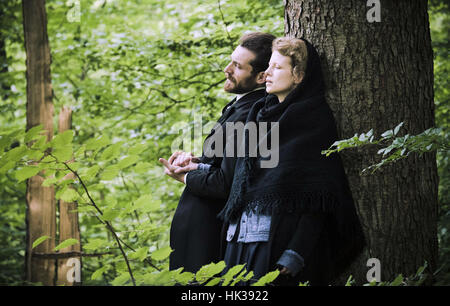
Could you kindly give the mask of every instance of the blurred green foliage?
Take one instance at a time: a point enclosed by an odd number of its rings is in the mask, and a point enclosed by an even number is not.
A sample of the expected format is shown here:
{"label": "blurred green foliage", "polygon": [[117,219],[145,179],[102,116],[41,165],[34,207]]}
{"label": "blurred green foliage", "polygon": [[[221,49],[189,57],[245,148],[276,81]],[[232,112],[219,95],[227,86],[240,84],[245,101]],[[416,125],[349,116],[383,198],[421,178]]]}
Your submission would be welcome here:
{"label": "blurred green foliage", "polygon": [[[72,133],[69,138],[61,138],[52,145],[56,159],[47,159],[38,166],[46,169],[47,183],[57,186],[57,198],[78,201],[83,251],[89,253],[113,253],[99,258],[87,257],[83,259],[83,284],[118,284],[129,283],[126,265],[111,232],[106,229],[104,222],[109,222],[122,241],[130,247],[125,250],[138,283],[148,283],[152,280],[149,274],[155,271],[151,264],[162,270],[167,268],[169,226],[183,186],[165,176],[157,159],[170,156],[174,142],[180,134],[180,129],[192,128],[200,115],[202,126],[219,118],[221,109],[231,97],[222,90],[224,79],[223,69],[243,32],[262,31],[283,35],[284,7],[282,1],[233,0],[181,1],[134,0],[130,1],[102,0],[63,1],[47,0],[48,33],[52,56],[51,74],[54,93],[55,121],[62,106],[69,106],[74,110]],[[0,244],[5,247],[0,250],[0,284],[21,284],[24,272],[25,229],[25,179],[38,170],[26,165],[25,161],[35,157],[40,158],[39,154],[25,149],[26,88],[21,7],[21,0],[0,3],[2,40],[7,56],[1,63],[5,70],[0,75],[1,114],[0,141],[3,145],[0,160],[0,231]],[[77,162],[73,165],[102,214],[100,219],[79,180],[73,182],[78,194],[72,191],[59,179],[67,173],[63,161],[73,153]],[[12,145],[25,150],[17,150],[9,156],[6,152]],[[202,146],[192,146],[187,148],[199,155]],[[12,155],[18,163],[14,166],[10,163]],[[204,126],[202,138],[210,131]],[[45,150],[44,145],[35,151]]]}

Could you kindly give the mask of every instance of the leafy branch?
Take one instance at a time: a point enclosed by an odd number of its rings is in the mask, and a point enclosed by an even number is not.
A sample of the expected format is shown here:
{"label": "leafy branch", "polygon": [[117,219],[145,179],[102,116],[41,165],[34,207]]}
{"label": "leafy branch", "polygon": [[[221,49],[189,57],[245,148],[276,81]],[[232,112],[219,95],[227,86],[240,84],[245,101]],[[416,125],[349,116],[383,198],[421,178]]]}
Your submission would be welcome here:
{"label": "leafy branch", "polygon": [[[133,285],[136,285],[136,279],[131,268],[130,261],[124,249],[124,246],[134,252],[129,256],[138,254],[138,258],[145,262],[158,271],[162,270],[154,265],[141,250],[137,251],[120,238],[105,213],[99,206],[94,199],[86,183],[82,178],[78,170],[80,166],[80,162],[74,162],[72,145],[73,135],[73,131],[69,130],[63,133],[57,135],[49,142],[46,141],[46,136],[42,134],[42,126],[37,126],[26,132],[20,131],[16,131],[6,134],[0,135],[0,145],[3,149],[7,149],[17,139],[21,139],[21,145],[17,146],[10,150],[3,150],[0,153],[0,173],[4,173],[18,166],[21,168],[15,171],[16,180],[23,181],[35,175],[38,175],[40,171],[45,171],[46,178],[41,185],[48,186],[55,184],[62,187],[56,195],[57,198],[61,198],[68,202],[71,202],[84,196],[78,189],[74,190],[66,187],[74,182],[74,179],[62,179],[67,175],[67,171],[73,174],[81,186],[88,199],[87,204],[93,207],[97,213],[93,215],[100,223],[104,225],[111,234],[117,245],[125,262],[127,269]],[[112,145],[104,151],[100,158],[108,161],[115,154],[119,154],[120,150],[114,150],[120,146]],[[138,160],[137,156],[131,155],[121,160],[117,165],[121,169],[131,165]],[[104,139],[101,141],[96,140],[86,144],[92,148],[97,148],[96,152],[110,142]],[[97,173],[94,166],[87,171],[89,177]],[[84,145],[82,150],[79,150],[78,155],[85,152]],[[40,237],[40,239],[46,239],[50,237]],[[156,254],[154,260],[159,260]],[[152,253],[152,257],[154,257],[153,253],[157,254],[158,251]],[[57,254],[54,256],[61,256],[61,254]]]}
{"label": "leafy branch", "polygon": [[[120,240],[112,226],[110,222],[105,220],[104,221],[99,218],[98,218],[100,222],[102,222],[111,233],[116,241],[117,244],[119,248],[126,263],[128,271],[130,275],[133,285],[136,286],[136,282],[133,275],[129,262],[128,258],[122,247],[121,241]],[[103,213],[96,204],[83,181],[77,172],[70,168],[70,167],[66,162],[62,162],[67,168],[70,171],[77,177],[85,192],[94,208],[98,211],[100,215],[103,215]],[[50,154],[53,157],[57,160],[54,156]]]}
{"label": "leafy branch", "polygon": [[411,153],[417,153],[421,154],[434,151],[443,152],[448,152],[450,148],[449,134],[441,128],[430,128],[419,134],[413,135],[397,136],[403,124],[403,121],[394,128],[386,131],[381,134],[380,138],[376,140],[373,134],[373,128],[366,133],[356,134],[350,138],[334,142],[329,149],[321,152],[328,157],[332,154],[343,150],[360,147],[368,145],[379,145],[384,147],[378,150],[377,154],[382,155],[382,160],[378,163],[372,165],[362,170],[362,173],[370,171],[373,173],[386,165],[408,157]]}

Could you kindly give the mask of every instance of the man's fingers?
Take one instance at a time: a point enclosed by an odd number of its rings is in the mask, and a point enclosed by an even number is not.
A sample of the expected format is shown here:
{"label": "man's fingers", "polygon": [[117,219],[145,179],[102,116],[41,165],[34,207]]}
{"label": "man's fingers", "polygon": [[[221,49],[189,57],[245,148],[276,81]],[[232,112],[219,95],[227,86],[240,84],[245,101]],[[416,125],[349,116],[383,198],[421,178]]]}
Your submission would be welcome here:
{"label": "man's fingers", "polygon": [[179,155],[172,164],[172,165],[177,166],[184,166],[185,159],[184,161],[183,155]]}
{"label": "man's fingers", "polygon": [[174,161],[174,162],[170,163],[174,166],[182,166],[182,167],[187,165],[190,163],[191,159],[190,153],[181,152]]}
{"label": "man's fingers", "polygon": [[170,157],[168,161],[170,164],[173,164],[173,161],[178,157],[179,153],[179,151],[177,151],[173,153]]}
{"label": "man's fingers", "polygon": [[163,164],[168,170],[173,171],[176,169],[175,167],[171,165],[168,161],[163,158],[159,158],[159,162]]}
{"label": "man's fingers", "polygon": [[186,157],[180,164],[180,166],[185,166],[189,165],[189,164],[191,161],[191,157]]}
{"label": "man's fingers", "polygon": [[177,173],[188,172],[195,169],[193,167],[192,165],[187,165],[189,166],[180,167],[174,170],[174,173]]}

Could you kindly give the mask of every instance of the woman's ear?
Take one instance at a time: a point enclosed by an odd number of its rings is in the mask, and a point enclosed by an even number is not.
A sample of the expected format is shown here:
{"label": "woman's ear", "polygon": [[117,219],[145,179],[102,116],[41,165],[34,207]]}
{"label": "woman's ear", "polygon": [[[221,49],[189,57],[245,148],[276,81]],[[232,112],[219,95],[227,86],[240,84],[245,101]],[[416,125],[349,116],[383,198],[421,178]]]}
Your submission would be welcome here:
{"label": "woman's ear", "polygon": [[260,85],[263,85],[265,83],[266,79],[265,71],[262,71],[258,73],[256,77],[256,83]]}
{"label": "woman's ear", "polygon": [[296,85],[300,84],[304,77],[305,73],[302,71],[298,73],[295,70],[293,74],[294,78],[294,82]]}

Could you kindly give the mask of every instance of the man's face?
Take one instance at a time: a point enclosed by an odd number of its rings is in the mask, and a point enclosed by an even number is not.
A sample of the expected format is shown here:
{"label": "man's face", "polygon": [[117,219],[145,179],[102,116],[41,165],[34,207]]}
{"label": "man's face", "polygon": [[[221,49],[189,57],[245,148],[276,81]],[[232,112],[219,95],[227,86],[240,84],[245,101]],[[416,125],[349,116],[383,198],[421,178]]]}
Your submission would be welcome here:
{"label": "man's face", "polygon": [[224,91],[231,93],[240,94],[248,92],[254,89],[259,85],[256,80],[257,80],[257,74],[253,75],[252,73],[253,69],[251,65],[250,66],[251,61],[255,59],[255,54],[251,51],[239,45],[234,51],[231,56],[231,61],[224,70],[227,79],[224,85]]}

